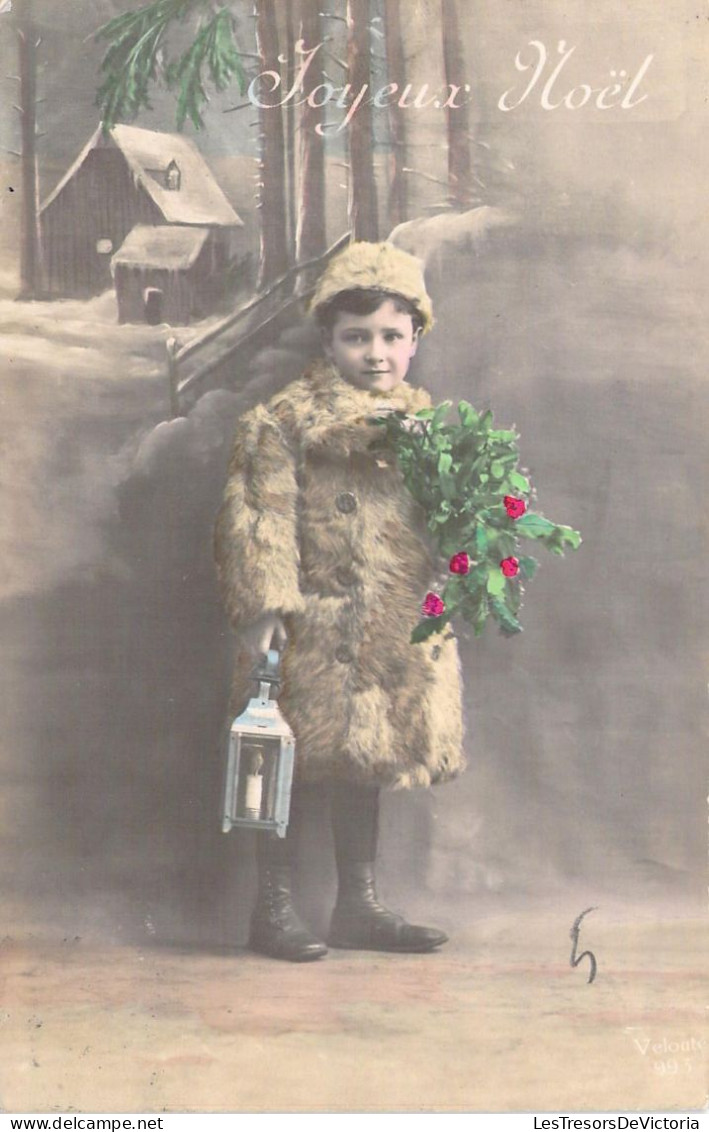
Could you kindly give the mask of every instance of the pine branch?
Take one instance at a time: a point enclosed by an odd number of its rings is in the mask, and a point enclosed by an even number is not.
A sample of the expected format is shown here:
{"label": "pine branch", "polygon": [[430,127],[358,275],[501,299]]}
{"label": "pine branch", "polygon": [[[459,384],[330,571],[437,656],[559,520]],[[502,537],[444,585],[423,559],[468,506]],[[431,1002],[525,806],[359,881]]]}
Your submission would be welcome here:
{"label": "pine branch", "polygon": [[[246,86],[245,73],[234,38],[234,20],[228,8],[221,6],[215,10],[209,0],[154,0],[149,5],[114,18],[99,29],[94,38],[109,45],[99,68],[104,76],[95,101],[101,108],[105,132],[119,120],[132,119],[144,108],[150,109],[149,92],[161,79],[177,93],[177,125],[181,129],[188,116],[198,129],[202,124],[201,112],[208,100],[206,84],[210,83],[218,91],[223,91],[235,77],[243,94]],[[173,63],[167,61],[167,38],[171,28],[199,11],[208,13],[191,46]]]}
{"label": "pine branch", "polygon": [[246,89],[246,75],[233,38],[233,20],[227,9],[222,9],[202,25],[193,44],[175,64],[171,64],[167,70],[167,85],[178,90],[177,117],[178,129],[182,128],[188,116],[197,130],[203,126],[201,112],[209,99],[205,87],[206,78],[204,72],[206,68],[208,80],[218,92],[224,91],[230,84],[232,79],[236,77],[242,96]]}
{"label": "pine branch", "polygon": [[101,107],[105,132],[120,119],[134,118],[142,108],[149,108],[149,87],[158,80],[162,65],[163,44],[170,26],[201,6],[201,0],[154,0],[154,2],[140,9],[120,15],[101,27],[95,34],[96,41],[105,41],[109,44],[100,67],[105,77],[97,93],[96,103]]}

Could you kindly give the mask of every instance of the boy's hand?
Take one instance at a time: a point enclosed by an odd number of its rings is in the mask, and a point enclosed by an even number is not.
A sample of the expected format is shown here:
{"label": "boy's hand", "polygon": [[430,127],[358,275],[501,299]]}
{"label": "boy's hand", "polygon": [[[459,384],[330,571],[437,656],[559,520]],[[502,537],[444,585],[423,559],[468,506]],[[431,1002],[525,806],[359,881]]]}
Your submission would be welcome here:
{"label": "boy's hand", "polygon": [[401,428],[410,433],[421,435],[425,433],[426,429],[426,422],[412,415],[406,415],[401,421]]}
{"label": "boy's hand", "polygon": [[266,613],[244,629],[242,635],[242,642],[255,660],[268,652],[271,647],[282,651],[287,639],[287,635],[284,624],[280,617],[274,613]]}

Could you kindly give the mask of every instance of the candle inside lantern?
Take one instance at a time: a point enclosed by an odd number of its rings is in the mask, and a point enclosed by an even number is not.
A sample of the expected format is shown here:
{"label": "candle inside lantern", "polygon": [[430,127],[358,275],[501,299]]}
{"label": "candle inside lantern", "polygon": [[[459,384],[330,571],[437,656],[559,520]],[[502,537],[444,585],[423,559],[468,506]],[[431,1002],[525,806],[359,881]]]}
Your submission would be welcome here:
{"label": "candle inside lantern", "polygon": [[244,753],[245,759],[246,779],[244,801],[244,817],[258,819],[261,815],[264,780],[263,773],[264,763],[263,748],[259,745],[248,746]]}

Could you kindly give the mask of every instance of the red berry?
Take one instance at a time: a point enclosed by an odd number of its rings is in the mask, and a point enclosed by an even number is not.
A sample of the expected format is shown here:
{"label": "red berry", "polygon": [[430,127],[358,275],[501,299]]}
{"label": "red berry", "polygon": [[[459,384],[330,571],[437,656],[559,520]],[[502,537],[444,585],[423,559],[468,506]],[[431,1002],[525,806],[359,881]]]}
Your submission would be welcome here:
{"label": "red berry", "polygon": [[508,516],[513,519],[520,518],[525,512],[527,508],[524,500],[508,495],[503,500]]}
{"label": "red berry", "polygon": [[450,572],[459,575],[465,575],[469,573],[470,569],[470,558],[466,551],[457,552],[450,560],[449,567]]}
{"label": "red berry", "polygon": [[441,615],[445,609],[445,604],[438,594],[432,592],[428,592],[425,597],[422,607],[423,616],[434,617]]}
{"label": "red berry", "polygon": [[500,566],[504,575],[507,577],[513,577],[517,575],[519,571],[519,561],[515,556],[510,556],[500,561]]}

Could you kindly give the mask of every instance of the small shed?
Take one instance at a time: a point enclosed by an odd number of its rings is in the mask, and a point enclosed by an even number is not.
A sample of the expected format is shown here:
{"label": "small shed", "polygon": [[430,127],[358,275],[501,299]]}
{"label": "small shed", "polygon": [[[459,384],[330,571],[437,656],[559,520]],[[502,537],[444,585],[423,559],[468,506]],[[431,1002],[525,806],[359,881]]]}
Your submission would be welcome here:
{"label": "small shed", "polygon": [[115,284],[120,322],[166,323],[184,325],[196,318],[203,317],[214,305],[214,269],[219,250],[215,245],[210,229],[198,227],[136,225],[129,234],[110,262]]}

